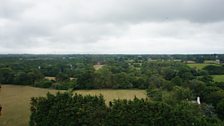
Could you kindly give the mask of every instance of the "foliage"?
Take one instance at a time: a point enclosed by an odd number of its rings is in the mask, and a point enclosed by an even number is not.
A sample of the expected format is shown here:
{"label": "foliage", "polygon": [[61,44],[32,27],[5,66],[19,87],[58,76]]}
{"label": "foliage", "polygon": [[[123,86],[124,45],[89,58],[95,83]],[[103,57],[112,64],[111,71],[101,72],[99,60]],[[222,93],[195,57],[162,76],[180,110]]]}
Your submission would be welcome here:
{"label": "foliage", "polygon": [[37,87],[46,88],[50,88],[52,85],[52,81],[48,80],[41,80],[36,82],[35,81],[34,86]]}
{"label": "foliage", "polygon": [[66,81],[68,82],[54,83],[52,86],[54,89],[63,90],[73,89],[76,88],[76,84],[77,85],[75,81]]}
{"label": "foliage", "polygon": [[47,94],[47,97],[32,98],[31,103],[31,111],[32,113],[30,117],[30,126],[45,126],[49,125],[56,126],[78,126],[82,125],[91,126],[102,125],[106,112],[106,106],[104,102],[104,100],[102,96],[96,97],[98,96],[82,96],[77,94],[73,95],[69,93],[57,93],[56,96],[55,96],[51,94]]}
{"label": "foliage", "polygon": [[[0,55],[0,83],[5,84],[27,85],[46,88],[52,88],[65,90],[70,89],[128,89],[133,88],[146,89],[148,95],[151,100],[167,104],[171,107],[176,106],[177,112],[182,110],[175,104],[180,104],[183,102],[188,102],[195,101],[197,97],[200,97],[201,103],[208,107],[203,108],[204,113],[212,113],[212,108],[214,108],[214,115],[216,115],[221,105],[220,101],[224,99],[222,76],[224,72],[224,65],[218,65],[199,64],[205,66],[203,69],[198,69],[190,66],[184,63],[190,61],[194,61],[197,63],[201,63],[206,60],[211,60],[215,61],[217,58],[222,62],[224,62],[224,55],[218,54],[213,54],[211,55]],[[56,77],[54,81],[45,80],[44,76]],[[214,120],[210,120],[207,118],[199,118],[207,122],[214,122]],[[103,66],[99,69],[93,69],[96,64]],[[179,59],[178,62],[174,60]],[[194,112],[196,109],[192,109]]]}
{"label": "foliage", "polygon": [[59,93],[55,95],[49,94],[46,97],[32,98],[31,103],[31,107],[30,126],[44,126],[48,125],[59,126],[119,126],[146,126],[150,125],[155,126],[218,126],[223,124],[218,118],[214,117],[209,118],[203,115],[203,113],[198,105],[185,101],[179,102],[174,105],[170,105],[167,103],[159,101],[152,101],[148,99],[140,99],[136,98],[133,100],[115,100],[108,105],[110,106],[106,106],[105,102],[102,96],[91,96],[73,95],[70,93]]}
{"label": "foliage", "polygon": [[220,119],[224,120],[224,99],[220,101],[219,100],[219,104],[218,102],[216,109],[217,107],[216,111],[217,109],[217,113]]}
{"label": "foliage", "polygon": [[211,75],[220,75],[224,74],[224,66],[217,66],[213,65],[209,65],[203,68],[203,69],[207,71],[209,71],[207,72]]}
{"label": "foliage", "polygon": [[66,81],[69,81],[70,79],[68,75],[67,74],[59,73],[58,75],[57,73],[56,80],[60,82]]}

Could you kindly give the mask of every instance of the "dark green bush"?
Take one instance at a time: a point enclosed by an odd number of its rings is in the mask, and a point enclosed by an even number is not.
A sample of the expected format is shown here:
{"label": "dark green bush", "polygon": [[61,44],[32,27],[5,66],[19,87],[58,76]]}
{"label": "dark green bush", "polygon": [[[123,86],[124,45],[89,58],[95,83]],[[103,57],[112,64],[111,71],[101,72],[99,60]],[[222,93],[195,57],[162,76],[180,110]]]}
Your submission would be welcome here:
{"label": "dark green bush", "polygon": [[52,85],[52,81],[48,80],[41,80],[36,82],[35,81],[34,86],[37,87],[46,88],[50,88]]}

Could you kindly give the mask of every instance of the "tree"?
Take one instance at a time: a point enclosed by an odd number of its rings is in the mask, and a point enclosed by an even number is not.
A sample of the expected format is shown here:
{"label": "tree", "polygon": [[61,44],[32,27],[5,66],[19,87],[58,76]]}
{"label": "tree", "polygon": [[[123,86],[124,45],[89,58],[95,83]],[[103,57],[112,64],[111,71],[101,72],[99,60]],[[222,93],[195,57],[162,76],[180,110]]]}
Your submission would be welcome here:
{"label": "tree", "polygon": [[185,100],[191,100],[192,98],[192,93],[190,89],[189,88],[185,88],[177,86],[176,85],[173,89],[172,94],[173,97],[171,97],[177,101],[177,102]]}
{"label": "tree", "polygon": [[149,85],[148,88],[151,89],[156,88],[160,88],[166,90],[172,90],[173,86],[173,84],[163,78],[161,77],[163,76],[158,75],[154,75],[150,77],[148,81]]}
{"label": "tree", "polygon": [[[32,98],[31,103],[31,107],[30,126],[46,126],[50,125],[57,126],[118,126],[181,126],[218,126],[223,124],[220,120],[214,117],[208,117],[201,112],[201,108],[196,104],[186,101],[176,102],[175,104],[171,105],[162,101],[154,101],[147,99],[141,99],[135,98],[132,100],[115,100],[111,102],[107,107],[102,96],[85,96],[64,92],[66,93],[57,93],[56,95],[48,94],[47,93],[47,97]],[[219,109],[224,109],[221,105]]]}
{"label": "tree", "polygon": [[208,75],[204,75],[198,79],[208,84],[212,84],[214,81],[212,76]]}
{"label": "tree", "polygon": [[94,74],[93,70],[88,69],[90,70],[86,70],[82,71],[78,76],[77,74],[77,83],[75,88],[78,89],[89,89],[96,88],[96,86],[94,86]]}
{"label": "tree", "polygon": [[56,95],[48,94],[47,93],[47,97],[32,98],[31,101],[31,111],[30,122],[30,126],[48,126],[52,125],[53,126],[84,126],[82,125],[89,126],[95,126],[102,125],[103,122],[105,118],[106,111],[106,107],[105,102],[102,96],[85,96],[79,95],[77,94],[73,95],[70,93],[57,93]]}
{"label": "tree", "polygon": [[219,102],[217,105],[216,110],[217,113],[219,118],[223,120],[224,120],[224,99],[223,99],[220,101]]}
{"label": "tree", "polygon": [[99,88],[112,88],[112,73],[109,68],[105,67],[104,67],[100,69],[95,72],[95,77],[94,75],[95,79],[94,82],[95,86],[97,86]]}
{"label": "tree", "polygon": [[57,74],[56,79],[57,81],[61,82],[65,81],[69,81],[70,79],[70,77],[66,74],[62,73],[58,73],[60,74]]}
{"label": "tree", "polygon": [[123,73],[118,73],[113,75],[112,78],[112,84],[113,86],[111,87],[116,88],[124,88],[122,89],[128,88],[132,88],[133,86],[130,80],[128,75],[126,73],[122,72]]}
{"label": "tree", "polygon": [[1,68],[0,71],[0,83],[8,84],[12,84],[14,81],[14,73],[12,69],[10,68]]}
{"label": "tree", "polygon": [[147,92],[147,96],[151,99],[157,101],[162,101],[162,97],[163,93],[161,89],[156,88],[154,89],[148,89]]}
{"label": "tree", "polygon": [[219,102],[220,101],[223,99],[224,99],[224,91],[222,90],[217,90],[219,91],[215,91],[211,93],[207,96],[208,103],[210,103],[214,105],[216,108],[216,106]]}
{"label": "tree", "polygon": [[224,66],[210,65],[206,66],[202,69],[208,71],[209,74],[212,75],[219,75],[224,74]]}
{"label": "tree", "polygon": [[109,106],[109,111],[106,118],[105,123],[106,126],[148,126],[146,125],[153,126],[168,126],[172,125],[171,119],[172,117],[172,110],[171,106],[167,105],[166,103],[158,102],[150,102],[149,100],[139,99],[135,98],[133,101],[123,100],[116,100],[112,102],[110,108]]}
{"label": "tree", "polygon": [[167,68],[162,69],[162,71],[163,69],[162,74],[166,80],[170,80],[176,76],[177,72],[176,70],[171,68],[172,67],[169,67]]}
{"label": "tree", "polygon": [[214,96],[210,95],[215,92],[220,90],[221,89],[215,86],[206,86],[202,93],[201,100],[209,104],[211,104],[213,100],[212,97]]}
{"label": "tree", "polygon": [[31,76],[30,77],[28,73],[22,72],[18,72],[15,76],[15,82],[16,84],[25,85],[29,85],[33,84],[33,78]]}
{"label": "tree", "polygon": [[197,97],[199,96],[201,99],[201,101],[204,101],[203,95],[206,88],[206,84],[204,82],[194,79],[195,80],[191,80],[188,84],[187,86],[190,88],[194,96]]}
{"label": "tree", "polygon": [[182,86],[183,84],[183,80],[178,76],[175,77],[171,79],[171,83],[176,86]]}

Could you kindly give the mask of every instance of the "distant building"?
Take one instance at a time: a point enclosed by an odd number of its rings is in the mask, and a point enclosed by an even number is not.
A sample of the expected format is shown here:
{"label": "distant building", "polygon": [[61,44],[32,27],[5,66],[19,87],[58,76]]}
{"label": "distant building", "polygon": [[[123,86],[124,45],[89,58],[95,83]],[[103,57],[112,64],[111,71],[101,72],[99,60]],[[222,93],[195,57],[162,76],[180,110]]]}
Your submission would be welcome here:
{"label": "distant building", "polygon": [[197,102],[200,106],[201,103],[200,102],[200,97],[197,97]]}
{"label": "distant building", "polygon": [[192,103],[200,105],[201,104],[199,95],[196,100],[191,101],[191,103]]}

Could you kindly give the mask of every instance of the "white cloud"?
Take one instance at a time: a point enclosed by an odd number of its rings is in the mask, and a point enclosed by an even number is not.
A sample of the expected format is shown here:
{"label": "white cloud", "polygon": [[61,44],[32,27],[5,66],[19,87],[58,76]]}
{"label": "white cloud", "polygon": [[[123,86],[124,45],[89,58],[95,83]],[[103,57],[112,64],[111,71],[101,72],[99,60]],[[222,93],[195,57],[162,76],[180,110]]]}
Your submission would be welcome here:
{"label": "white cloud", "polygon": [[169,0],[165,1],[161,0],[95,0],[68,0],[64,1],[58,0],[40,0],[36,1],[24,0],[0,0],[0,53],[224,53],[224,15],[223,0]]}

